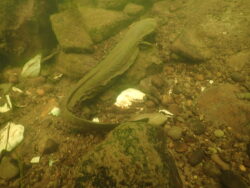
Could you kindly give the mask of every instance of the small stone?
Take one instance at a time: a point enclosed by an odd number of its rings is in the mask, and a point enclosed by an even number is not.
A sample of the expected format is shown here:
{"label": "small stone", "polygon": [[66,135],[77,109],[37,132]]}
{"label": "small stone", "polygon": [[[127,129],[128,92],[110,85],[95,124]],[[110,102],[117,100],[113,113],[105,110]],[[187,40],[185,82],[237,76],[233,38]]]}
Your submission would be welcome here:
{"label": "small stone", "polygon": [[245,80],[244,76],[240,73],[238,72],[233,72],[231,75],[231,79],[236,82],[244,82]]}
{"label": "small stone", "polygon": [[40,156],[35,156],[37,157],[33,157],[30,161],[30,163],[35,164],[40,162]]}
{"label": "small stone", "polygon": [[157,88],[162,88],[164,84],[163,80],[158,76],[153,76],[151,80],[151,83]]}
{"label": "small stone", "polygon": [[203,169],[206,175],[211,176],[209,177],[213,177],[215,178],[221,175],[221,171],[220,170],[217,166],[210,162],[205,162],[207,163],[204,163]]}
{"label": "small stone", "polygon": [[195,121],[193,122],[192,123],[191,128],[194,133],[194,134],[199,135],[203,134],[205,132],[205,128],[204,124],[200,121]]}
{"label": "small stone", "polygon": [[239,168],[242,172],[246,172],[246,170],[247,170],[245,166],[241,164],[240,166],[239,164]]}
{"label": "small stone", "polygon": [[40,88],[36,90],[36,93],[40,96],[44,96],[45,95],[45,91],[42,89]]}
{"label": "small stone", "polygon": [[9,180],[15,177],[19,174],[19,169],[13,162],[12,164],[12,159],[9,157],[5,157],[7,156],[3,157],[0,163],[0,177],[4,179]]}
{"label": "small stone", "polygon": [[219,178],[222,185],[226,188],[246,188],[248,187],[242,178],[238,175],[237,175],[233,172],[229,170],[225,170],[225,172],[224,170]]}
{"label": "small stone", "polygon": [[179,153],[183,153],[187,151],[188,147],[185,143],[181,142],[179,142],[175,144],[175,151]]}
{"label": "small stone", "polygon": [[179,105],[175,104],[170,104],[168,108],[169,111],[174,114],[177,115],[181,113],[181,107],[180,109]]}
{"label": "small stone", "polygon": [[198,149],[189,154],[188,159],[188,163],[189,161],[190,165],[195,166],[200,163],[203,159],[204,157],[204,152],[200,149]]}
{"label": "small stone", "polygon": [[182,136],[182,129],[180,127],[174,126],[172,127],[167,131],[167,135],[173,139],[174,140],[179,140]]}
{"label": "small stone", "polygon": [[181,94],[183,90],[180,84],[178,84],[174,86],[173,89],[173,93],[177,95]]}
{"label": "small stone", "polygon": [[59,144],[52,139],[48,139],[45,143],[44,150],[43,149],[43,154],[50,154],[56,152],[58,150]]}
{"label": "small stone", "polygon": [[172,103],[174,102],[172,96],[165,94],[163,95],[162,95],[161,99],[162,105],[167,106]]}
{"label": "small stone", "polygon": [[244,159],[243,162],[246,167],[250,168],[250,159]]}
{"label": "small stone", "polygon": [[224,136],[224,132],[222,130],[218,129],[214,131],[214,135],[218,138],[220,138]]}
{"label": "small stone", "polygon": [[194,77],[195,79],[199,81],[203,81],[204,80],[204,76],[201,74],[196,74]]}

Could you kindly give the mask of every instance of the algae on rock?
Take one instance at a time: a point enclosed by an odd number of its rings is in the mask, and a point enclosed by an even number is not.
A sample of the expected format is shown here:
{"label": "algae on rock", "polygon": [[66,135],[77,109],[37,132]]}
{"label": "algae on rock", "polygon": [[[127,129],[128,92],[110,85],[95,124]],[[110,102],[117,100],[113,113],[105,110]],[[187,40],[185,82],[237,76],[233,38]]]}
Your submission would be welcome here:
{"label": "algae on rock", "polygon": [[81,177],[78,178],[76,182],[76,187],[145,187],[153,187],[176,188],[182,187],[182,185],[174,162],[169,153],[165,150],[164,139],[161,128],[144,122],[128,122],[119,126],[112,131],[103,142],[98,145],[91,151],[84,156],[81,161]]}

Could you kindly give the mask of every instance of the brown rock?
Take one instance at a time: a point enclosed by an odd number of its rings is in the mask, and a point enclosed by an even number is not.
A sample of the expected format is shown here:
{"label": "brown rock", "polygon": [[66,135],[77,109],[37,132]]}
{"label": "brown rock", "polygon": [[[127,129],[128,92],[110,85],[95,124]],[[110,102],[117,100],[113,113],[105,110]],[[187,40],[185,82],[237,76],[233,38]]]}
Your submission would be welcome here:
{"label": "brown rock", "polygon": [[204,152],[200,149],[198,149],[192,152],[188,155],[188,161],[192,166],[196,166],[198,164],[202,161],[204,157]]}
{"label": "brown rock", "polygon": [[70,77],[74,79],[79,79],[96,65],[97,65],[97,61],[90,56],[88,55],[81,54],[65,53],[61,52],[57,58],[56,63],[55,65],[57,70]]}
{"label": "brown rock", "polygon": [[0,163],[0,177],[4,179],[9,180],[15,177],[19,174],[19,169],[13,162],[12,164],[12,159],[10,157],[4,156],[6,157],[3,157]]}
{"label": "brown rock", "polygon": [[86,31],[81,18],[77,13],[76,11],[63,11],[65,12],[58,13],[51,16],[50,18],[53,30],[60,45],[62,47],[64,51],[71,52],[78,52],[91,51],[93,43],[89,35]]}
{"label": "brown rock", "polygon": [[44,146],[43,153],[44,154],[50,154],[56,152],[58,150],[59,144],[52,139],[47,139]]}
{"label": "brown rock", "polygon": [[175,147],[175,151],[179,153],[183,153],[187,151],[188,147],[185,143],[181,142],[177,142],[174,147]]}

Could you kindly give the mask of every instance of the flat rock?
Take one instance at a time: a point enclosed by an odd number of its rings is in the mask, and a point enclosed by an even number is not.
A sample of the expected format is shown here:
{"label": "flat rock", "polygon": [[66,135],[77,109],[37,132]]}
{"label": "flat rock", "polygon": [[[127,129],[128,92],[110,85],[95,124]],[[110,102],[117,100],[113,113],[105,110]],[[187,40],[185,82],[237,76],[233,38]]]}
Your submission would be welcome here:
{"label": "flat rock", "polygon": [[85,29],[82,21],[77,12],[69,11],[65,11],[60,13],[54,14],[50,17],[52,28],[60,45],[63,49],[64,51],[69,52],[78,52],[91,51],[93,43],[91,38]]}
{"label": "flat rock", "polygon": [[238,87],[230,84],[220,84],[222,85],[215,86],[205,90],[198,98],[197,103],[199,109],[199,113],[204,114],[205,120],[210,121],[215,125],[222,124],[226,124],[233,128],[233,132],[238,133],[243,135],[247,135],[248,133],[246,126],[243,125],[250,121],[250,103],[246,101],[239,100],[235,94],[239,93],[240,91]]}
{"label": "flat rock", "polygon": [[85,74],[94,67],[98,63],[94,58],[89,55],[72,53],[67,53],[61,52],[58,56],[56,60],[55,66],[57,70],[70,77],[70,78],[77,79],[81,78]]}
{"label": "flat rock", "polygon": [[94,42],[99,42],[106,39],[111,36],[115,34],[130,23],[131,19],[131,18],[124,13],[120,11],[108,10],[99,8],[79,7],[79,11],[87,30],[91,37]]}
{"label": "flat rock", "polygon": [[81,167],[80,171],[82,175],[77,179],[76,186],[79,187],[117,187],[160,187],[171,188],[182,187],[177,170],[172,157],[163,149],[164,137],[162,134],[161,128],[156,126],[141,122],[129,122],[120,125],[111,132],[103,142],[99,144],[83,156],[81,162],[80,167]]}
{"label": "flat rock", "polygon": [[11,158],[6,156],[4,157],[3,157],[0,163],[0,177],[4,179],[9,180],[15,177],[19,174],[19,169],[15,164],[11,162]]}
{"label": "flat rock", "polygon": [[226,59],[226,63],[236,71],[238,71],[242,70],[244,66],[248,64],[250,61],[250,50],[244,50],[242,51],[241,51],[235,54],[231,55]]}
{"label": "flat rock", "polygon": [[182,35],[172,44],[171,49],[174,53],[183,58],[189,60],[193,62],[201,62],[206,60],[210,58],[211,57],[211,53],[209,49],[206,46],[203,40],[201,40],[195,30],[193,30],[189,29],[182,33]]}

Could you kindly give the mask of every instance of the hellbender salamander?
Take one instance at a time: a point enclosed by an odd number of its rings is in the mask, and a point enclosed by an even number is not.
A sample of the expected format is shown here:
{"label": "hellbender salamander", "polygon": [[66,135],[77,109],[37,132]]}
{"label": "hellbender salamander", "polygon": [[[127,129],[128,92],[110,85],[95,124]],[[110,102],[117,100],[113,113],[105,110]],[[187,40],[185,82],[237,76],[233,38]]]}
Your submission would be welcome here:
{"label": "hellbender salamander", "polygon": [[105,89],[110,83],[113,79],[127,71],[130,67],[135,61],[138,55],[139,51],[138,45],[143,38],[151,33],[155,30],[156,26],[156,20],[151,18],[147,18],[132,24],[122,40],[110,51],[109,55],[103,60],[94,68],[85,75],[78,82],[72,89],[65,98],[63,105],[63,115],[62,117],[68,121],[81,130],[86,131],[101,131],[110,130],[116,127],[119,124],[111,123],[97,123],[77,116],[71,111],[77,103],[82,102],[95,97]]}

